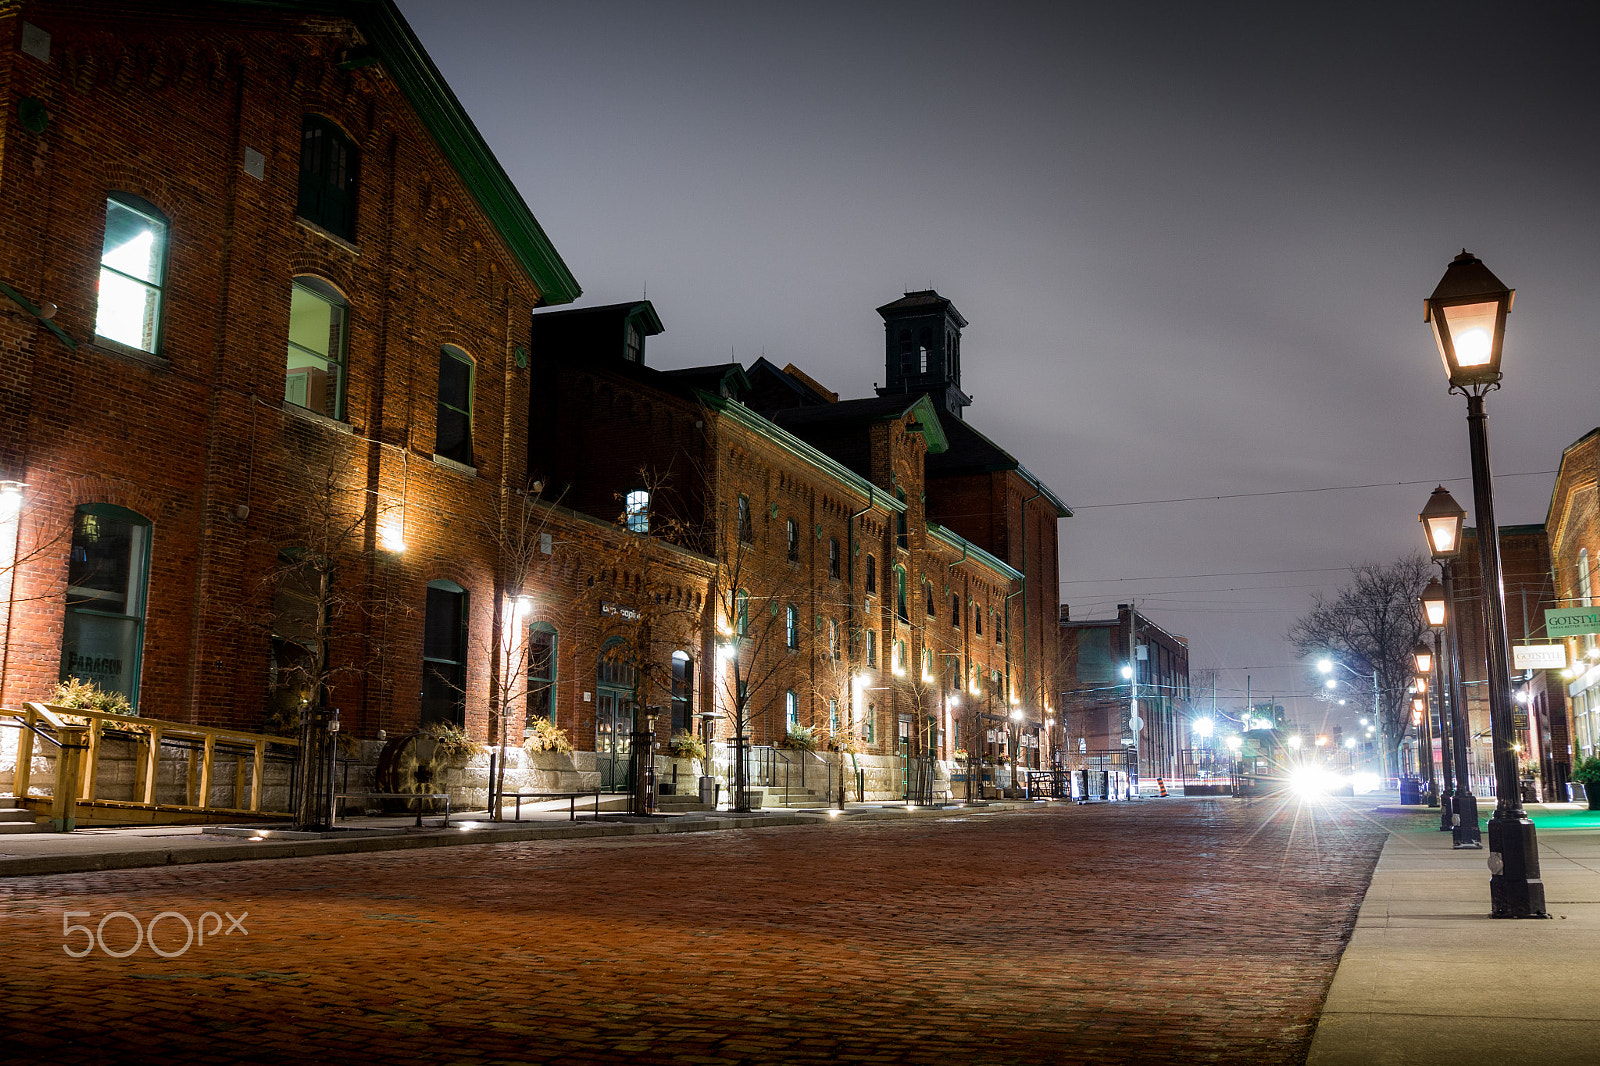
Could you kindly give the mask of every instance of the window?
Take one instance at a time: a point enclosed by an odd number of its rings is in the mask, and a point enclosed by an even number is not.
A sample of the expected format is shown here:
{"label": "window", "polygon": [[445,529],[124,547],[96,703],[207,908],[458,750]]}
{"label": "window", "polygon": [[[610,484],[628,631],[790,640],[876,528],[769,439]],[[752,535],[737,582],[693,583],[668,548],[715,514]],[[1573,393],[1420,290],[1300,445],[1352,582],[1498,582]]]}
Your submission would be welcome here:
{"label": "window", "polygon": [[839,626],[836,619],[830,619],[828,623],[828,635],[829,659],[836,661],[840,659],[839,634]]}
{"label": "window", "polygon": [[961,602],[959,594],[953,594],[951,598],[951,625],[955,628],[960,628],[961,624]]}
{"label": "window", "polygon": [[[1578,571],[1577,575],[1580,606],[1588,607],[1593,605],[1592,592],[1592,580],[1588,553],[1586,548],[1580,551],[1578,558]],[[1594,649],[1596,642],[1596,637],[1592,634],[1583,637],[1583,649],[1585,653]]]}
{"label": "window", "polygon": [[839,579],[841,575],[840,568],[840,545],[837,538],[829,538],[828,575],[831,579]]}
{"label": "window", "polygon": [[625,496],[625,523],[628,531],[634,533],[649,533],[649,523],[650,493],[642,488],[628,492]]}
{"label": "window", "polygon": [[798,610],[796,606],[788,605],[785,612],[785,637],[786,647],[792,650],[798,648]]}
{"label": "window", "polygon": [[318,116],[305,116],[303,130],[297,213],[300,217],[346,240],[355,241],[356,194],[359,154],[354,142],[331,122]]}
{"label": "window", "polygon": [[421,725],[443,722],[462,728],[465,724],[467,592],[460,586],[448,581],[433,581],[427,585],[423,653],[423,685],[421,697]]}
{"label": "window", "polygon": [[909,622],[907,605],[906,582],[906,573],[904,567],[896,566],[895,573],[896,613],[898,618],[902,621]]}
{"label": "window", "polygon": [[983,613],[981,609],[973,610],[974,627],[976,636],[982,636],[982,621]]}
{"label": "window", "polygon": [[467,466],[473,466],[472,429],[472,402],[474,382],[474,363],[464,351],[446,344],[439,352],[438,393],[435,454]]}
{"label": "window", "polygon": [[285,391],[286,401],[335,419],[343,418],[344,386],[348,305],[332,287],[316,278],[300,277],[292,285]]}
{"label": "window", "polygon": [[746,638],[749,634],[749,593],[745,590],[740,590],[736,593],[735,602],[735,629],[738,636]]}
{"label": "window", "polygon": [[748,544],[753,542],[752,524],[749,498],[744,495],[739,495],[737,503],[737,520],[738,538],[741,543]]}
{"label": "window", "polygon": [[311,701],[318,678],[315,649],[323,635],[320,627],[326,620],[325,603],[319,593],[322,579],[330,568],[326,561],[308,552],[279,552],[272,590],[271,647],[268,680],[269,716],[289,725],[297,721],[299,710]]}
{"label": "window", "polygon": [[688,654],[682,651],[675,651],[672,656],[671,709],[671,728],[674,733],[681,731],[692,731],[693,722],[692,705],[693,682],[692,661]]}
{"label": "window", "polygon": [[998,645],[1002,643],[1003,639],[1003,617],[996,611],[992,626],[995,644]]}
{"label": "window", "polygon": [[933,673],[933,653],[931,649],[924,647],[922,655],[922,665],[921,672],[923,681],[932,681],[934,676]]}
{"label": "window", "polygon": [[897,544],[899,548],[904,549],[909,547],[908,536],[907,512],[904,507],[906,500],[904,492],[897,489],[894,496],[902,505],[902,509],[897,512],[896,521]]}
{"label": "window", "polygon": [[791,733],[796,732],[799,727],[798,701],[797,694],[792,690],[788,690],[785,695],[785,712],[786,730]]}
{"label": "window", "polygon": [[875,722],[876,716],[875,705],[868,703],[867,712],[865,718],[865,739],[868,744],[876,743],[876,736]]}
{"label": "window", "polygon": [[528,691],[526,713],[526,722],[538,717],[548,718],[552,723],[556,720],[554,699],[555,694],[557,631],[547,623],[540,622],[531,626],[528,635]]}
{"label": "window", "polygon": [[798,562],[800,554],[799,547],[798,527],[796,521],[790,517],[786,522],[786,532],[787,558],[789,562]]}
{"label": "window", "polygon": [[865,657],[867,665],[876,667],[877,663],[877,650],[876,631],[868,628],[865,632]]}
{"label": "window", "polygon": [[637,324],[630,320],[626,325],[624,358],[629,362],[642,363],[643,336]]}
{"label": "window", "polygon": [[157,351],[169,229],[166,219],[145,201],[119,192],[108,197],[101,260],[95,331],[98,336],[152,354]]}
{"label": "window", "polygon": [[865,574],[865,592],[868,594],[873,594],[877,592],[876,575],[876,569],[874,557],[870,554],[866,555]]}
{"label": "window", "polygon": [[840,723],[838,705],[838,700],[830,698],[828,701],[829,715],[829,726],[830,734],[838,734]]}
{"label": "window", "polygon": [[896,639],[892,646],[892,672],[898,676],[903,676],[906,671],[906,645],[904,640]]}
{"label": "window", "polygon": [[139,514],[116,506],[96,504],[79,506],[75,513],[68,573],[66,611],[59,676],[63,680],[76,677],[109,693],[121,693],[137,708],[143,628],[149,567],[150,522]]}
{"label": "window", "polygon": [[933,587],[931,582],[925,582],[925,600],[926,598],[925,612],[929,617],[933,617],[936,613],[935,598]]}

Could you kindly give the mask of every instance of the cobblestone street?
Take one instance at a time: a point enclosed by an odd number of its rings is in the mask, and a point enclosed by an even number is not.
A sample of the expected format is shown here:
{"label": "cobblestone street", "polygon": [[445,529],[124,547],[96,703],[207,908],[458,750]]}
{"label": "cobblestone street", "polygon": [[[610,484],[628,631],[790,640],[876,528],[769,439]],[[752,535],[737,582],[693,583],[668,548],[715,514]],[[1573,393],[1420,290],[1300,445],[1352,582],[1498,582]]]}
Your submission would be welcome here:
{"label": "cobblestone street", "polygon": [[[560,841],[72,875],[0,881],[0,993],[6,1006],[4,1061],[562,1062],[1300,1063],[1386,830],[1338,802],[1318,807],[1174,799],[1128,804],[583,842]],[[136,950],[134,920],[175,912],[206,936],[184,950],[185,922],[170,914],[154,926]]]}

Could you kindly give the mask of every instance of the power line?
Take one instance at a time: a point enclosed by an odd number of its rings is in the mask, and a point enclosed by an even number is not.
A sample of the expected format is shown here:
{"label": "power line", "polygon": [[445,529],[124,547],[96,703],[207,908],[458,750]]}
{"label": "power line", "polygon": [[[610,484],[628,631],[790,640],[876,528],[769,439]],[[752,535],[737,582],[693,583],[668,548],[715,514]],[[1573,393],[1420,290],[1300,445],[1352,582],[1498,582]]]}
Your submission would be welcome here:
{"label": "power line", "polygon": [[1196,574],[1141,577],[1124,577],[1100,579],[1077,579],[1060,581],[1059,585],[1137,581],[1162,580],[1177,580],[1224,577],[1285,575],[1325,572],[1338,572],[1350,570],[1348,566],[1312,568],[1247,572],[1221,572]]}
{"label": "power line", "polygon": [[[1431,484],[1467,482],[1470,478],[1429,479],[1388,483],[1373,483],[1225,494],[1220,495],[1128,501],[1112,503],[1072,504],[1074,511],[1092,509],[1208,501],[1354,490],[1395,487],[1410,487]],[[1519,472],[1493,475],[1496,478],[1549,475],[1557,473],[1556,469],[1543,471]]]}

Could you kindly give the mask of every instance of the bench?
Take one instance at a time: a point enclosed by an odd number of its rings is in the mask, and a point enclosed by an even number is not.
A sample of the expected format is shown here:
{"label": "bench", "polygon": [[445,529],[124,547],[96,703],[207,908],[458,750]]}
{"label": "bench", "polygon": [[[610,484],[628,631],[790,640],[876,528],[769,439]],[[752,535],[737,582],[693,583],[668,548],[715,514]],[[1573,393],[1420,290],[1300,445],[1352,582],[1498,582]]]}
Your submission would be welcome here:
{"label": "bench", "polygon": [[[450,823],[450,800],[447,793],[402,793],[367,791],[348,793],[339,793],[334,796],[337,805],[342,801],[359,798],[368,799],[425,800],[444,801],[444,810],[442,827],[448,827]],[[420,801],[417,807],[416,826],[422,826],[423,811]],[[342,806],[339,806],[339,820],[343,820],[345,816]]]}
{"label": "bench", "polygon": [[569,799],[569,820],[576,821],[576,799],[593,795],[595,803],[595,817],[599,818],[600,789],[590,791],[568,792],[520,792],[500,794],[500,804],[503,811],[503,803],[506,798],[513,798],[516,804],[514,820],[520,822],[520,806],[523,799],[540,800]]}

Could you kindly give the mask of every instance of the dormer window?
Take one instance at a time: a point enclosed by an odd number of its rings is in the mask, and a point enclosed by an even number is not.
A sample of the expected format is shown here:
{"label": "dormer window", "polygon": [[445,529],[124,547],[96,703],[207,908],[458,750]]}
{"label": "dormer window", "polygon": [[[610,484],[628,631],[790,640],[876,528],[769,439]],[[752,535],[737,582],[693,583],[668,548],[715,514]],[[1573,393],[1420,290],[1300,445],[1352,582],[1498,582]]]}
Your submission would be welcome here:
{"label": "dormer window", "polygon": [[626,325],[624,358],[630,362],[642,364],[643,336],[637,325],[630,320]]}

